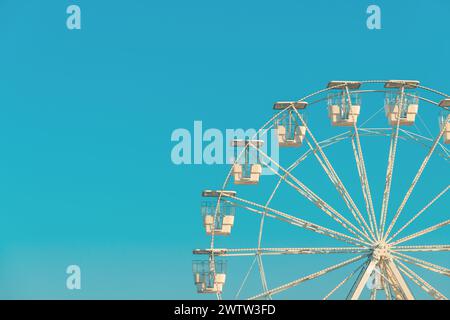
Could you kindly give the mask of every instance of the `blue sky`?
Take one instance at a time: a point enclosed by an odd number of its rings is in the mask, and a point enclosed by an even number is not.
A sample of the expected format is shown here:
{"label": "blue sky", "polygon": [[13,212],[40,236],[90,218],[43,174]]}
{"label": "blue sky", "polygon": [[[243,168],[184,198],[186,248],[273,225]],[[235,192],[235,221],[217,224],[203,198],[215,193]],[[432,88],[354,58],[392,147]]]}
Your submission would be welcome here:
{"label": "blue sky", "polygon": [[[448,18],[450,3],[444,0],[424,1],[192,1],[22,1],[0,0],[1,69],[0,114],[0,298],[56,298],[61,299],[121,298],[132,299],[181,298],[196,299],[191,272],[192,249],[208,246],[209,242],[202,229],[199,207],[201,189],[220,187],[229,168],[225,166],[175,166],[170,159],[172,131],[177,128],[191,129],[195,120],[202,120],[204,128],[258,128],[272,115],[273,101],[295,99],[321,88],[331,79],[418,79],[427,86],[449,93],[448,60],[450,49]],[[269,284],[287,282],[343,258],[292,257],[273,263]],[[326,239],[274,225],[267,237],[267,245],[327,246]],[[438,158],[418,186],[417,194],[422,196],[411,206],[411,211],[418,210],[447,183],[436,178],[448,173],[448,168]],[[394,185],[404,191],[425,153],[415,145],[404,145]],[[224,240],[223,245],[255,246],[257,220],[242,216],[236,226],[236,238]],[[384,173],[387,154],[387,139],[377,146],[365,145],[369,167]],[[330,159],[341,168],[344,178],[355,171],[349,145],[330,151]],[[80,265],[82,272],[82,291],[70,291],[65,288],[65,268],[71,264]],[[330,186],[316,179],[321,173],[312,160],[301,176],[332,199]],[[70,31],[66,28],[66,7],[71,4],[80,5],[82,12],[82,30]],[[372,31],[366,28],[366,8],[371,4],[380,5],[382,12],[382,30]],[[320,139],[333,135],[323,108],[310,111]],[[230,290],[235,288],[252,261],[230,260]],[[330,285],[320,283],[296,291],[286,298],[319,297]],[[446,219],[446,208],[441,204],[438,217],[431,213],[416,225],[417,230]],[[275,180],[269,177],[259,189],[242,191],[255,199],[266,194]],[[281,208],[295,205],[294,195],[287,187],[277,203]],[[423,276],[449,294],[450,282],[430,274]],[[437,131],[435,110],[424,113],[424,120]],[[427,238],[431,243],[446,242],[442,232]],[[442,266],[448,261],[448,255],[429,258]],[[374,185],[379,189],[384,176],[373,174]],[[382,100],[367,100],[374,111],[381,106]],[[328,279],[337,283],[343,276],[339,274]],[[401,193],[392,200],[400,201]]]}

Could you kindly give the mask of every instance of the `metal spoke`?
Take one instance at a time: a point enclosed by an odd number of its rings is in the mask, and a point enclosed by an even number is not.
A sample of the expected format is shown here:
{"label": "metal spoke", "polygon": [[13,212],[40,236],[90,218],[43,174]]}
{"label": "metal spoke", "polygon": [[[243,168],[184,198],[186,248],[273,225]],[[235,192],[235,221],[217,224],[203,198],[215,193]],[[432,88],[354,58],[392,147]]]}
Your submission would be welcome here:
{"label": "metal spoke", "polygon": [[396,124],[395,129],[393,127],[390,142],[390,146],[388,159],[388,163],[386,173],[385,185],[383,195],[381,214],[380,221],[381,219],[379,234],[383,235],[385,226],[388,207],[393,173],[396,155],[397,144],[398,140],[400,123],[400,114],[403,107],[404,93],[405,89],[403,85],[400,91],[400,102],[398,107],[397,116],[397,120]]}
{"label": "metal spoke", "polygon": [[[360,228],[359,230],[361,230],[365,237],[365,238],[370,239],[370,236],[374,238],[373,232],[369,237],[369,235],[366,230],[367,230],[371,231],[369,226],[366,223],[364,226],[364,220],[359,218],[358,215],[355,210],[351,207],[351,203],[347,198],[342,190],[338,181],[337,181],[332,173],[321,158],[319,156],[316,151],[315,153],[314,151],[314,155],[325,172],[340,194],[343,198],[346,203],[347,206],[352,213],[353,216],[358,224]],[[310,150],[315,150],[306,137],[305,140],[310,148]]]}
{"label": "metal spoke", "polygon": [[[299,158],[290,165],[286,170],[287,172],[291,172],[293,170],[313,152],[313,150],[308,150]],[[281,184],[288,174],[289,173],[285,173],[282,178],[280,177],[269,198],[266,203],[266,207],[269,206],[272,200]],[[260,248],[261,247],[262,237],[265,219],[265,215],[262,215],[260,223],[260,228],[258,238],[258,248]],[[333,144],[341,140],[338,139],[345,139],[348,137],[343,134],[342,134],[330,139],[328,139],[332,142],[323,141],[324,146],[325,146]],[[340,136],[344,135],[344,138]],[[347,134],[349,133],[351,132],[347,132]],[[327,145],[324,143],[328,143]]]}
{"label": "metal spoke", "polygon": [[[297,184],[295,184],[283,176],[270,166],[268,168],[307,199],[311,201],[311,202],[343,227],[356,236],[362,240],[361,236],[371,241],[369,237],[360,230],[322,199],[311,190],[294,176],[261,150],[257,149],[260,154],[271,162],[279,169],[289,176],[289,178]],[[357,231],[359,234],[358,236]]]}
{"label": "metal spoke", "polygon": [[391,243],[393,246],[410,240],[424,235],[439,229],[450,224],[450,220],[447,220],[440,223],[420,231],[396,241]]}
{"label": "metal spoke", "polygon": [[[236,292],[235,299],[238,299],[239,296],[247,281],[250,274],[253,269],[255,263],[257,259],[257,257],[255,257],[252,262],[248,271],[243,280],[243,281],[240,286],[237,293]],[[195,252],[194,250],[194,254],[196,254]]]}
{"label": "metal spoke", "polygon": [[[378,233],[378,229],[376,223],[376,219],[373,207],[373,204],[370,192],[370,187],[368,187],[367,176],[365,166],[363,167],[359,152],[353,138],[351,141],[357,168],[363,194],[366,206],[366,211],[368,216],[370,228],[375,234],[377,239],[379,237]],[[358,137],[359,140],[359,134]]]}
{"label": "metal spoke", "polygon": [[[369,244],[361,240],[341,233],[321,226],[317,224],[301,219],[272,208],[258,204],[254,202],[233,196],[228,198],[238,201],[237,203],[231,202],[227,200],[222,200],[226,203],[232,203],[245,209],[251,212],[256,213],[261,215],[265,214],[267,218],[268,217],[283,221],[288,223],[302,228],[308,230],[342,241],[355,245],[360,246],[364,246]],[[264,210],[263,211],[253,208],[254,207]],[[268,210],[271,214],[267,213]],[[239,204],[241,203],[246,205]],[[249,205],[253,207],[249,207]]]}
{"label": "metal spoke", "polygon": [[[353,123],[354,131],[354,139],[352,139],[352,145],[354,152],[356,162],[360,179],[367,212],[371,229],[371,233],[374,238],[373,232],[375,232],[377,238],[379,238],[377,227],[376,219],[374,210],[370,187],[369,183],[363,154],[360,139],[358,127],[356,126],[356,122]],[[349,106],[351,109],[352,105],[351,98],[348,86],[345,87],[345,88]],[[355,139],[356,141],[356,149],[355,146]]]}
{"label": "metal spoke", "polygon": [[449,190],[450,186],[450,185],[446,185],[448,186],[436,196],[423,208],[414,216],[393,235],[386,241],[389,242],[393,239],[406,228],[414,221],[424,212],[435,202]]}
{"label": "metal spoke", "polygon": [[[303,118],[297,110],[293,108],[297,115],[297,116],[311,138],[316,148],[311,145],[308,139],[305,139],[311,151],[312,150],[317,150],[318,152],[314,152],[314,155],[342,198],[355,219],[359,225],[362,231],[369,240],[369,236],[366,231],[367,230],[369,231],[373,239],[375,238],[370,228],[345,187],[324,152],[322,148],[315,138],[309,127],[306,123]],[[321,159],[319,156],[320,153]]]}
{"label": "metal spoke", "polygon": [[[255,257],[257,257],[258,267],[260,272],[260,276],[262,284],[263,290],[265,291],[269,290],[268,289],[267,281],[263,264],[261,255],[259,254]],[[268,300],[272,299],[271,295],[267,296]]]}
{"label": "metal spoke", "polygon": [[424,291],[437,300],[448,300],[445,296],[418,275],[415,273],[404,264],[400,261],[397,261],[399,265],[399,268],[402,272],[404,274]]}
{"label": "metal spoke", "polygon": [[230,257],[235,256],[246,256],[269,255],[303,255],[326,254],[338,254],[361,253],[369,253],[371,249],[367,248],[349,247],[341,247],[319,248],[314,248],[243,248],[219,249],[221,248],[213,249],[198,249],[193,251],[194,254],[199,255],[210,255],[212,252],[216,256]]}
{"label": "metal spoke", "polygon": [[[342,133],[331,138],[330,138],[317,143],[322,149],[328,147],[337,143],[345,140],[351,137],[352,135],[351,131],[347,131],[347,132]],[[294,169],[303,161],[310,155],[318,152],[318,148],[316,146],[316,148],[305,151],[303,155],[292,164],[292,165],[288,167],[287,171],[291,171]]]}
{"label": "metal spoke", "polygon": [[367,256],[365,255],[360,255],[360,256],[350,259],[335,265],[329,267],[317,272],[293,281],[278,287],[249,298],[249,300],[255,300],[266,296],[270,294],[270,295],[277,294],[295,286],[306,281],[310,280],[315,279],[323,275],[352,263],[357,261]]}
{"label": "metal spoke", "polygon": [[414,178],[399,207],[384,237],[386,239],[397,221],[413,191],[422,174],[432,155],[444,133],[446,128],[444,125],[439,134],[435,139],[433,144],[422,163],[417,172]]}
{"label": "metal spoke", "polygon": [[[433,142],[433,139],[428,138],[413,132],[404,129],[400,129],[400,132],[404,133],[406,137],[418,143],[424,148],[429,150],[432,146],[426,143],[427,142]],[[450,153],[446,147],[441,143],[438,143],[438,147],[439,146],[441,150],[440,153],[438,150],[438,155],[442,157],[444,160],[448,161],[449,159]]]}
{"label": "metal spoke", "polygon": [[441,274],[446,276],[450,276],[450,269],[422,260],[408,255],[399,253],[397,252],[395,255],[396,258],[410,264],[413,264],[420,267],[433,272]]}
{"label": "metal spoke", "polygon": [[450,251],[450,245],[425,245],[421,246],[398,246],[394,247],[395,251],[398,252],[446,252]]}

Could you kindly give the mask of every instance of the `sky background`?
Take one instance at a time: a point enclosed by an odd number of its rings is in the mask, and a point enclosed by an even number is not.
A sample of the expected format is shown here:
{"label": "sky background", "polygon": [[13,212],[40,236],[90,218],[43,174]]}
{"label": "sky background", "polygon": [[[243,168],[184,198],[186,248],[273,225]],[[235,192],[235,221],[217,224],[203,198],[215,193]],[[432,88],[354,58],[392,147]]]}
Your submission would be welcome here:
{"label": "sky background", "polygon": [[[174,165],[171,160],[171,134],[177,127],[192,130],[194,121],[203,121],[204,129],[258,128],[272,116],[273,101],[296,99],[322,88],[332,79],[417,79],[427,86],[450,93],[448,58],[450,53],[449,24],[450,3],[446,0],[422,1],[193,1],[68,1],[64,0],[30,1],[0,0],[0,299],[187,299],[212,298],[196,295],[191,271],[192,249],[209,247],[209,240],[202,229],[200,212],[201,190],[220,188],[229,169],[226,165]],[[343,260],[349,257],[304,256],[267,258],[268,287],[279,285]],[[265,228],[264,246],[289,246],[302,247],[343,245],[294,227],[272,222]],[[400,143],[393,185],[392,207],[396,208],[426,153],[419,145]],[[403,215],[411,216],[447,185],[448,167],[443,159],[436,157],[431,162]],[[385,138],[363,141],[369,175],[379,212],[389,140]],[[327,151],[338,172],[363,209],[351,148],[348,141]],[[285,186],[274,200],[274,206],[333,228],[335,224]],[[308,160],[296,174],[334,206],[344,211],[342,202],[316,162]],[[256,246],[259,218],[239,211],[232,237],[218,242],[223,247],[252,247]],[[321,280],[295,289],[279,298],[321,298],[349,272],[355,269],[356,265]],[[326,116],[326,104],[322,102],[307,112],[311,127],[320,141],[342,131],[331,127]],[[228,259],[229,276],[224,297],[232,298],[253,260],[249,259]],[[264,177],[260,187],[235,188],[241,196],[263,203],[276,182],[275,177]],[[447,219],[448,211],[443,199],[404,235]],[[67,291],[65,268],[72,264],[80,265],[82,272],[82,290]],[[69,31],[66,26],[66,7],[72,4],[80,5],[82,13],[82,30]],[[380,5],[382,12],[382,30],[368,30],[366,9],[371,4]],[[444,277],[414,269],[445,294],[450,294],[450,281]],[[438,131],[437,109],[425,105],[421,110],[424,122],[434,134]],[[362,121],[382,106],[383,95],[363,99]],[[422,239],[424,244],[447,243],[449,232],[440,231]],[[256,273],[252,272],[242,297],[260,291]],[[419,256],[448,267],[449,254]],[[286,163],[298,157],[300,150],[282,150],[282,160]],[[387,126],[381,113],[373,125]]]}

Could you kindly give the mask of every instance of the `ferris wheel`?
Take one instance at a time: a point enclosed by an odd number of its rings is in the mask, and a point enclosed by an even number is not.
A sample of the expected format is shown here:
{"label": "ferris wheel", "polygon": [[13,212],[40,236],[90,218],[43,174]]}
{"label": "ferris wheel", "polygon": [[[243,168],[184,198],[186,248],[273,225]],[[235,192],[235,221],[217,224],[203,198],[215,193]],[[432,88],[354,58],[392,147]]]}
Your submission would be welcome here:
{"label": "ferris wheel", "polygon": [[[201,259],[193,261],[194,280],[198,293],[215,294],[219,300],[227,290],[226,282],[230,279],[226,265],[244,257],[252,257],[258,277],[258,291],[245,299],[270,299],[339,270],[350,269],[338,281],[329,284],[323,299],[335,298],[338,292],[351,300],[361,299],[365,289],[369,299],[410,300],[417,298],[417,292],[439,300],[447,299],[448,287],[440,288],[433,286],[417,273],[418,269],[440,277],[450,277],[450,269],[417,257],[416,253],[426,253],[428,258],[450,251],[450,245],[445,235],[438,238],[439,242],[427,242],[424,236],[433,233],[450,224],[448,217],[448,205],[439,213],[441,221],[431,226],[422,220],[430,207],[441,202],[449,189],[448,170],[449,152],[446,145],[450,143],[450,95],[421,85],[419,81],[407,80],[369,80],[365,81],[332,81],[323,89],[308,95],[297,101],[276,102],[273,107],[275,114],[251,137],[232,140],[231,144],[236,150],[236,157],[220,189],[203,191],[202,214],[203,227],[211,240],[207,249],[197,249],[192,252]],[[269,256],[281,259],[286,255],[351,257],[293,279],[287,279],[279,285],[271,285],[270,275],[265,268],[265,259]],[[315,246],[274,247],[265,243],[265,225],[269,220],[289,227],[292,233],[302,228]],[[294,170],[305,164],[311,158],[325,175],[327,184],[337,191],[333,196],[333,202],[342,201],[340,210],[322,196],[320,188],[313,191]],[[350,156],[359,194],[359,203],[338,173],[340,168],[333,166],[328,151],[333,146],[339,146],[345,142],[351,145],[350,154],[339,153],[340,157]],[[240,217],[248,214],[254,216],[258,231],[254,235],[254,247],[227,247],[226,240],[218,247],[217,240],[232,236]],[[283,210],[272,206],[274,197],[281,192],[281,186],[288,188],[314,208],[329,224],[317,223],[302,215],[306,207]],[[415,157],[414,173],[411,177],[401,176],[402,180],[409,182],[404,190],[398,190],[393,183],[395,170],[401,165],[395,161],[403,143],[408,143],[421,151],[421,158]],[[379,155],[382,172],[382,189],[369,183],[371,176],[367,164],[371,141],[368,137],[382,138],[387,144],[387,154]],[[424,173],[431,166],[442,166],[442,174],[430,188],[430,195],[421,196],[422,205],[416,209],[404,209],[415,195],[414,191]],[[262,147],[265,141],[259,137],[274,129],[282,159],[284,149],[295,150],[294,161],[284,164],[270,156]],[[325,109],[329,115],[315,121],[340,132],[325,139],[318,139],[317,129],[310,126],[312,116],[306,112],[312,109]],[[253,200],[244,195],[247,189],[258,188],[262,181],[270,185],[271,196],[262,198],[263,193],[253,192]],[[364,105],[364,98],[383,95],[382,106],[378,111]],[[340,246],[317,246],[317,239],[330,240]],[[367,127],[377,117],[383,119],[384,127]],[[419,114],[426,111],[431,114],[430,118],[437,121],[427,123]],[[428,137],[417,128],[418,121],[428,130]],[[399,205],[392,205],[393,194],[400,197]],[[423,223],[419,230],[412,232],[410,226]],[[248,273],[242,277],[241,290],[248,278]],[[262,170],[270,170],[272,175],[264,175]],[[301,265],[294,267],[301,273]],[[232,184],[241,189],[236,191]],[[283,240],[283,233],[277,236]],[[239,228],[246,229],[242,223]]]}

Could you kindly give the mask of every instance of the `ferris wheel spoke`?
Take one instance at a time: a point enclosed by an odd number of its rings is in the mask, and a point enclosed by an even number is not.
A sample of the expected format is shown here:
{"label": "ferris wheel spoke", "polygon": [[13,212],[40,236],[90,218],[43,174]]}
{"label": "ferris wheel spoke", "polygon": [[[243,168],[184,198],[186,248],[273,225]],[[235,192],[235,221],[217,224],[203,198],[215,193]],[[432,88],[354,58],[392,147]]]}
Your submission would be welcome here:
{"label": "ferris wheel spoke", "polygon": [[414,272],[410,269],[404,264],[400,261],[397,261],[398,265],[399,263],[399,268],[403,274],[404,274],[420,288],[427,293],[432,297],[437,300],[448,300],[445,296]]}
{"label": "ferris wheel spoke", "polygon": [[[297,110],[293,108],[296,114],[303,126],[304,126],[315,146],[315,149],[308,140],[310,139],[305,139],[310,149],[327,175],[346,204],[346,205],[359,225],[366,238],[370,239],[370,238],[366,231],[367,229],[371,234],[373,240],[374,236],[370,228],[345,187],[332,165],[318,142],[315,138],[309,127],[306,123],[303,118]],[[316,149],[319,152],[315,152]]]}
{"label": "ferris wheel spoke", "polygon": [[[433,139],[428,138],[414,132],[408,131],[410,130],[400,129],[401,132],[405,134],[405,137],[420,144],[423,147],[429,150],[431,148],[432,144],[430,146],[429,142],[433,143]],[[448,150],[442,143],[437,143],[440,148],[441,152],[437,151],[436,152],[447,161],[448,161],[450,156],[450,152]]]}
{"label": "ferris wheel spoke", "polygon": [[[368,236],[362,232],[352,224],[345,218],[318,196],[303,184],[291,175],[290,178],[297,181],[297,185],[296,185],[289,180],[285,178],[282,179],[289,185],[324,212],[330,217],[337,222],[344,228],[359,239],[363,241],[365,237],[365,239],[369,240]],[[298,185],[300,182],[302,189]],[[278,176],[282,177],[281,175]]]}
{"label": "ferris wheel spoke", "polygon": [[[294,176],[266,154],[258,149],[258,152],[270,162],[272,163],[279,169],[285,173],[285,176],[282,175],[270,166],[267,167],[275,174],[281,178],[289,185],[320,209],[326,214],[354,235],[361,239],[365,238],[370,241],[370,239],[367,234],[363,233],[360,229],[355,226],[339,213],[311,190]],[[287,179],[286,175],[295,182],[295,184]]]}
{"label": "ferris wheel spoke", "polygon": [[338,254],[361,253],[369,253],[371,249],[367,248],[349,247],[342,247],[320,248],[314,247],[316,248],[240,248],[222,249],[218,248],[216,249],[194,250],[193,253],[199,255],[211,255],[212,253],[216,256],[230,257],[237,256],[247,256],[280,255],[304,255],[327,254]]}
{"label": "ferris wheel spoke", "polygon": [[[364,198],[366,205],[367,214],[369,219],[371,235],[375,240],[374,231],[376,234],[376,238],[378,238],[377,224],[374,210],[372,197],[366,169],[365,164],[363,153],[361,145],[359,131],[355,121],[353,124],[354,130],[354,139],[352,139],[352,144],[357,165],[359,175]],[[345,89],[348,102],[351,109],[352,103],[350,94],[348,86],[346,86]],[[356,141],[356,149],[355,146],[355,139]]]}
{"label": "ferris wheel spoke", "polygon": [[395,247],[395,251],[400,252],[446,252],[450,251],[450,245],[426,245],[422,246],[397,246]]}
{"label": "ferris wheel spoke", "polygon": [[[277,191],[281,184],[283,180],[283,179],[280,178],[268,199],[266,202],[265,207],[265,213],[267,210],[267,208],[270,204]],[[258,248],[262,247],[261,246],[262,239],[264,226],[265,220],[265,214],[261,216],[261,218],[259,231],[258,238]]]}
{"label": "ferris wheel spoke", "polygon": [[[303,161],[306,159],[311,152],[311,150],[308,150],[298,159],[288,167],[286,171],[288,171],[281,177],[279,177],[279,179],[267,201],[265,207],[269,206],[272,200],[275,195],[281,184],[288,174],[288,172],[290,172],[296,167]],[[264,226],[265,216],[264,214],[261,218],[260,224],[260,228],[258,238],[258,248],[262,247],[261,246],[262,236]]]}
{"label": "ferris wheel spoke", "polygon": [[[322,141],[318,142],[321,148],[324,149],[330,146],[353,137],[354,135],[351,131],[347,131]],[[360,136],[390,136],[389,131],[391,131],[391,128],[363,128],[359,125],[358,130]],[[421,140],[429,141],[430,139],[418,135],[412,132],[402,129],[398,130],[406,134],[403,138],[400,134],[398,139],[411,140],[418,143],[429,150],[430,146]],[[306,151],[295,161],[285,170],[289,171],[289,172],[293,170],[305,160],[312,154],[318,152],[317,146],[314,150],[309,149]],[[445,147],[441,144],[439,144],[443,151],[447,153],[447,156],[443,158],[448,161],[448,152]]]}
{"label": "ferris wheel spoke", "polygon": [[450,277],[450,269],[419,259],[408,255],[399,253],[398,252],[394,254],[396,258],[410,264],[413,264],[420,267],[430,271],[444,275]]}
{"label": "ferris wheel spoke", "polygon": [[[270,204],[273,198],[284,179],[286,179],[287,175],[299,165],[312,153],[318,151],[309,149],[299,158],[290,165],[286,170],[287,172],[282,175],[279,179],[270,196],[266,203],[266,207]],[[351,132],[349,130],[348,132],[338,135],[334,137],[321,142],[323,148],[325,147],[346,139],[347,139]],[[264,226],[265,217],[264,214],[261,218],[259,235],[258,240],[258,248],[260,248],[262,239],[262,233]]]}
{"label": "ferris wheel spoke", "polygon": [[412,193],[414,189],[430,159],[432,155],[444,133],[446,129],[444,125],[439,134],[435,139],[432,146],[428,152],[426,156],[418,170],[412,182],[410,187],[406,193],[391,223],[390,224],[388,229],[384,237],[386,239],[397,221]]}
{"label": "ferris wheel spoke", "polygon": [[[352,136],[352,135],[351,131],[347,131],[345,132],[337,135],[331,138],[318,142],[318,144],[322,149],[335,144],[339,142],[347,139]],[[317,147],[311,149],[311,148],[304,152],[304,154],[291,164],[287,169],[288,172],[290,172],[294,169],[302,162],[308,157],[312,154],[319,152]]]}
{"label": "ferris wheel spoke", "polygon": [[386,171],[386,178],[383,195],[383,200],[381,208],[380,225],[380,229],[379,233],[382,235],[384,232],[384,228],[386,221],[387,210],[389,205],[389,200],[391,189],[392,179],[392,175],[394,171],[395,157],[397,152],[397,148],[398,136],[400,125],[400,113],[403,106],[403,99],[405,91],[405,87],[402,87],[400,97],[400,105],[398,109],[397,116],[397,122],[394,130],[392,128],[391,139],[389,146],[389,150],[388,163]]}
{"label": "ferris wheel spoke", "polygon": [[[359,210],[357,214],[352,207],[351,203],[345,195],[341,188],[341,184],[337,181],[332,173],[321,158],[318,156],[317,152],[313,152],[317,160],[323,169],[334,185],[339,191],[341,196],[345,201],[347,206],[352,213],[352,214],[359,226],[359,229],[366,239],[370,239],[371,235],[373,239],[374,236],[369,227],[365,221],[362,217],[357,216],[360,215]],[[306,137],[305,140],[309,146],[311,150],[315,150]],[[369,235],[366,230],[368,230],[371,234],[369,237]]]}
{"label": "ferris wheel spoke", "polygon": [[[259,254],[255,257],[257,257],[258,267],[260,272],[260,276],[262,284],[263,290],[264,292],[268,291],[267,279],[265,273],[264,266],[262,260],[262,258],[260,254]],[[269,295],[266,297],[270,300],[272,299],[271,295]]]}
{"label": "ferris wheel spoke", "polygon": [[[353,136],[351,130],[322,141],[318,143],[322,148],[324,148],[334,144],[352,137]],[[366,136],[389,136],[388,131],[392,130],[389,128],[358,128],[359,133]],[[309,149],[299,158],[291,165],[285,170],[289,172],[293,170],[310,155],[319,152],[317,148],[313,149]],[[415,137],[415,134],[403,129],[399,129],[407,135],[404,139],[411,139],[422,144],[428,148],[430,147],[426,144],[421,142],[421,140]],[[289,173],[285,173],[283,177],[280,177],[277,188],[281,182]],[[428,141],[430,139],[422,138]],[[373,220],[376,222],[376,218]],[[442,145],[440,146],[445,149]]]}
{"label": "ferris wheel spoke", "polygon": [[367,256],[368,255],[361,255],[354,258],[345,261],[338,264],[334,265],[312,274],[305,276],[293,281],[278,287],[262,293],[249,298],[249,300],[254,300],[266,297],[266,296],[271,295],[277,294],[284,291],[296,286],[304,282],[315,279],[337,269],[338,269],[355,262]]}
{"label": "ferris wheel spoke", "polygon": [[[238,201],[236,203],[226,200],[224,201],[228,203],[232,203],[245,209],[251,212],[255,213],[279,220],[307,230],[333,238],[337,240],[343,241],[357,246],[363,247],[369,244],[357,238],[355,238],[331,229],[323,227],[319,225],[293,216],[272,208],[258,204],[254,202],[233,196],[228,198]],[[267,213],[269,210],[272,214]]]}
{"label": "ferris wheel spoke", "polygon": [[437,230],[441,228],[450,224],[450,220],[447,220],[430,227],[420,231],[391,243],[392,246],[405,242],[424,235]]}
{"label": "ferris wheel spoke", "polygon": [[383,195],[382,206],[380,220],[380,229],[379,231],[380,235],[383,235],[385,226],[390,194],[393,173],[396,155],[397,145],[399,133],[400,123],[400,114],[403,107],[403,103],[405,91],[405,87],[402,85],[400,92],[400,101],[397,113],[397,119],[395,129],[393,127],[391,135],[389,151],[388,160],[384,190]]}
{"label": "ferris wheel spoke", "polygon": [[328,300],[331,295],[335,293],[335,292],[352,278],[358,271],[365,266],[365,263],[363,263],[357,268],[349,275],[343,280],[326,295],[323,299],[324,300]]}
{"label": "ferris wheel spoke", "polygon": [[[266,204],[269,205],[282,182],[288,175],[288,172],[292,171],[312,154],[318,152],[317,148],[313,149],[309,149],[306,151],[295,161],[285,170],[288,171],[282,175],[279,179],[270,197]],[[352,137],[352,131],[347,131],[331,138],[321,141],[318,143],[322,148],[322,149],[340,142]],[[363,135],[372,136],[386,136],[389,129],[385,128],[381,129],[372,129],[363,128],[359,129]],[[258,246],[260,247],[264,222],[264,216],[262,216],[261,220],[259,237],[258,242]]]}
{"label": "ferris wheel spoke", "polygon": [[[235,299],[238,299],[242,290],[244,287],[253,269],[255,263],[257,259],[256,255],[252,262],[241,284],[235,296]],[[195,255],[195,250],[194,253]]]}
{"label": "ferris wheel spoke", "polygon": [[[356,163],[357,168],[360,179],[363,195],[365,201],[367,214],[369,220],[370,230],[375,233],[378,239],[378,231],[376,223],[376,219],[374,211],[372,197],[371,198],[370,188],[367,180],[367,176],[365,166],[362,161],[362,153],[359,152],[353,138],[351,141]],[[357,129],[354,130],[357,132]],[[358,137],[359,140],[359,134]]]}
{"label": "ferris wheel spoke", "polygon": [[437,195],[423,208],[414,216],[404,225],[393,235],[387,240],[388,242],[392,240],[393,239],[413,222],[424,212],[434,203],[448,191],[450,187],[450,185],[447,185],[447,187]]}

